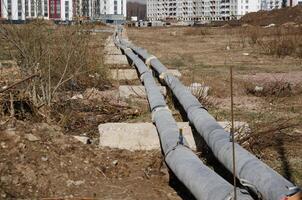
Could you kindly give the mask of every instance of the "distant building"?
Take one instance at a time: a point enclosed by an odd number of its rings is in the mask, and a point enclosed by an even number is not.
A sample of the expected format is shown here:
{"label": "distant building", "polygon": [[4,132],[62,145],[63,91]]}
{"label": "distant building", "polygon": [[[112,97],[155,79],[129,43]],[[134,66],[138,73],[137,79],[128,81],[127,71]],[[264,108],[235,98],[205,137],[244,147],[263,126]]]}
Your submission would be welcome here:
{"label": "distant building", "polygon": [[2,18],[10,20],[22,20],[36,18],[52,19],[65,20],[72,20],[73,14],[73,4],[72,0],[66,0],[62,1],[58,0],[1,0],[0,4],[1,11],[0,13]]}
{"label": "distant building", "polygon": [[163,0],[147,0],[147,18],[151,20],[171,20],[194,21],[212,21],[225,20],[236,19],[249,12],[254,12],[259,10],[261,6],[261,0],[169,0],[171,1]]}
{"label": "distant building", "polygon": [[[282,7],[282,0],[147,0],[147,18],[152,21],[156,21],[160,20],[167,21],[171,20],[180,21],[196,22],[219,21],[224,20],[239,19],[244,15],[251,12],[256,12],[260,10],[267,10],[278,9]],[[294,6],[298,4],[300,0],[287,0],[286,5],[290,6]]]}
{"label": "distant building", "polygon": [[[23,20],[36,18],[51,19],[65,21],[69,21],[73,20],[77,18],[85,18],[94,20],[99,19],[105,16],[111,18],[117,18],[117,16],[121,19],[125,20],[126,16],[126,0],[0,0],[0,16],[2,19],[13,20]],[[114,17],[110,16],[114,14]]]}

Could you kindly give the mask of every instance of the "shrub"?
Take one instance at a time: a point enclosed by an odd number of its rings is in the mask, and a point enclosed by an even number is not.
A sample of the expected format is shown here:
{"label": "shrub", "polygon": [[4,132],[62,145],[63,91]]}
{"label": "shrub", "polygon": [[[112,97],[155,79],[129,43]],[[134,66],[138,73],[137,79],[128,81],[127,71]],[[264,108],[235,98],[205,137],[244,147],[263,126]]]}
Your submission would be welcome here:
{"label": "shrub", "polygon": [[85,26],[57,26],[43,20],[37,20],[29,24],[21,25],[0,25],[0,34],[3,40],[8,41],[15,53],[13,55],[18,61],[22,76],[25,77],[35,74],[39,74],[39,78],[34,79],[31,83],[27,91],[32,100],[34,105],[51,104],[54,97],[58,91],[66,89],[78,89],[91,79],[88,75],[98,73],[99,81],[98,85],[102,86],[107,80],[107,71],[102,67],[102,61],[96,53],[96,50],[91,48],[91,34],[83,29],[92,28]]}

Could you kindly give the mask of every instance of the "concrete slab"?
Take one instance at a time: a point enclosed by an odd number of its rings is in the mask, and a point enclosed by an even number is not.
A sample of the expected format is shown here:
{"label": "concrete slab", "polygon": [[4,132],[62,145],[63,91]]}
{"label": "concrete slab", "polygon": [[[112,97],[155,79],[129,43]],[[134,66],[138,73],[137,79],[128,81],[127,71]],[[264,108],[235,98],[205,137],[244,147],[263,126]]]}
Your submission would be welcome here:
{"label": "concrete slab", "polygon": [[[119,96],[120,98],[124,98],[126,99],[131,97],[132,98],[141,98],[146,99],[147,97],[146,91],[144,86],[130,85],[123,85],[119,86]],[[160,87],[161,94],[162,93],[165,97],[167,93],[166,91],[166,88],[162,86],[158,86]]]}
{"label": "concrete slab", "polygon": [[[134,80],[138,79],[137,73],[135,69],[111,69],[111,74],[113,79],[116,80]],[[175,76],[180,78],[181,77],[181,73],[178,70],[170,69],[167,71]]]}
{"label": "concrete slab", "polygon": [[[126,149],[131,151],[140,150],[149,150],[160,149],[160,144],[156,128],[152,123],[108,123],[99,125],[100,141],[100,147],[106,147],[122,149]],[[179,124],[181,127],[184,126],[183,135],[187,138],[190,133],[188,126],[184,127],[185,123]],[[195,144],[192,136],[191,138],[188,138],[190,147],[194,149]]]}
{"label": "concrete slab", "polygon": [[112,36],[110,36],[106,39],[105,43],[104,52],[105,54],[104,63],[108,65],[128,65],[128,61],[126,56],[122,54],[122,53],[115,45]]}
{"label": "concrete slab", "polygon": [[[100,147],[106,147],[122,149],[126,149],[131,151],[140,150],[151,150],[160,149],[160,144],[156,128],[153,123],[107,123],[105,124],[100,124],[98,128],[100,135],[100,144],[99,142]],[[189,146],[192,150],[196,150],[196,146],[194,138],[192,132],[191,128],[188,122],[177,122],[178,127],[183,129],[183,135],[187,141]],[[229,122],[218,122],[223,127],[229,132]],[[244,122],[235,122],[235,127],[239,127],[243,125],[245,126],[248,125]]]}
{"label": "concrete slab", "polygon": [[104,52],[105,56],[108,55],[123,55],[121,51],[121,50],[116,47],[108,47],[108,46],[104,48]]}
{"label": "concrete slab", "polygon": [[111,75],[111,78],[114,80],[138,80],[138,76],[136,70],[132,69],[111,69],[110,71]]}
{"label": "concrete slab", "polygon": [[104,60],[104,64],[111,65],[127,65],[129,64],[127,59],[125,55],[119,54],[121,55],[116,54],[118,55],[106,55]]}

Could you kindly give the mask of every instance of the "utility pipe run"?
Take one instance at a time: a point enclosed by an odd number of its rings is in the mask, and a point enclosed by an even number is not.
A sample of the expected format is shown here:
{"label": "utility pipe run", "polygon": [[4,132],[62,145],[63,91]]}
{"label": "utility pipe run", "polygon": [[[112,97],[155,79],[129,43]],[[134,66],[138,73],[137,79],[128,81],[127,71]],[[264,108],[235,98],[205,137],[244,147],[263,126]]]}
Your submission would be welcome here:
{"label": "utility pipe run", "polygon": [[[144,85],[152,114],[152,119],[156,126],[159,136],[166,163],[179,180],[183,183],[198,200],[231,200],[233,195],[233,186],[222,178],[209,168],[203,164],[201,160],[187,147],[187,143],[186,141],[179,132],[179,129],[169,109],[168,109],[163,96],[160,92],[160,90],[155,81],[151,72],[140,58],[132,52],[132,50],[123,45],[116,38],[115,43],[132,62],[138,71],[140,78]],[[237,195],[239,200],[252,200],[247,191],[237,189]]]}
{"label": "utility pipe run", "polygon": [[[230,140],[230,133],[226,132],[207,111],[190,91],[179,80],[179,79],[168,73],[167,69],[155,56],[151,55],[144,49],[137,47],[130,43],[125,41],[121,41],[122,45],[130,48],[150,66],[172,91],[174,95],[178,100],[186,112],[189,120],[195,127],[199,134],[203,137],[207,144],[211,149],[216,158],[232,173],[232,143]],[[282,200],[285,198],[296,194],[297,193],[292,194],[294,190],[301,191],[297,186],[287,180],[275,171],[239,145],[237,143],[235,147],[236,159],[236,176],[244,186],[248,187],[253,191],[261,198],[267,200]]]}

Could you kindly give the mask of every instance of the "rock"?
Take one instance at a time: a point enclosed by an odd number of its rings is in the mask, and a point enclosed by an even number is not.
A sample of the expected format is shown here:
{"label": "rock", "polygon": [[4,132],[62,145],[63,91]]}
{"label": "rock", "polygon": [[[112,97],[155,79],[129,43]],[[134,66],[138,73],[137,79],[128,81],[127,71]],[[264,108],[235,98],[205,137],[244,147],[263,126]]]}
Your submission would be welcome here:
{"label": "rock", "polygon": [[84,144],[91,144],[91,139],[89,137],[83,136],[73,136],[75,139],[83,143]]}
{"label": "rock", "polygon": [[0,180],[2,184],[3,183],[5,184],[8,183],[11,179],[11,177],[9,176],[1,176]]}
{"label": "rock", "polygon": [[118,160],[115,160],[111,163],[115,166],[118,164]]}
{"label": "rock", "polygon": [[16,143],[20,141],[20,136],[16,134],[16,129],[14,128],[9,128],[5,130],[4,133],[7,137],[11,139]]}
{"label": "rock", "polygon": [[8,147],[7,146],[5,142],[1,142],[0,146],[4,149]]}
{"label": "rock", "polygon": [[249,56],[249,53],[243,53],[244,56]]}
{"label": "rock", "polygon": [[262,92],[263,91],[263,87],[261,86],[255,86],[255,90],[254,88],[255,92]]}
{"label": "rock", "polygon": [[42,155],[41,160],[45,162],[48,161],[48,157],[44,156],[43,157]]}
{"label": "rock", "polygon": [[273,22],[272,24],[270,24],[264,27],[264,28],[268,28],[276,26]]}
{"label": "rock", "polygon": [[32,134],[25,134],[25,138],[30,141],[33,142],[35,141],[39,141],[40,139]]}
{"label": "rock", "polygon": [[67,187],[73,186],[71,185],[77,186],[81,185],[85,183],[85,181],[83,180],[74,181],[69,179],[69,180],[66,181]]}
{"label": "rock", "polygon": [[70,98],[73,100],[79,99],[83,99],[83,95],[81,94],[77,94],[73,96]]}

